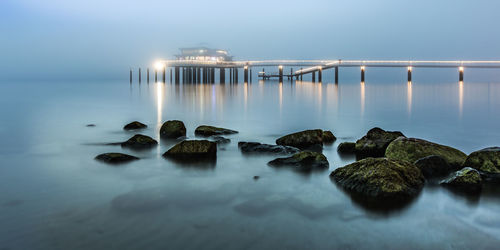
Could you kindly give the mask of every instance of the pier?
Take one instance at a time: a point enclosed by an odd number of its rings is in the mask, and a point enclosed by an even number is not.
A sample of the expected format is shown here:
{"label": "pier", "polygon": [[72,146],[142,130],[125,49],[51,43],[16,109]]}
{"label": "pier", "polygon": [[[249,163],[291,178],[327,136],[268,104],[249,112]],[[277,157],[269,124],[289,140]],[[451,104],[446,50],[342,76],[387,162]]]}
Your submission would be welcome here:
{"label": "pier", "polygon": [[[239,76],[239,71],[243,71],[243,82],[251,82],[252,74],[252,68],[263,69],[258,72],[258,77],[263,80],[277,79],[281,82],[286,78],[291,81],[296,80],[302,80],[304,75],[310,75],[313,82],[322,82],[324,71],[329,70],[334,70],[334,83],[339,84],[340,68],[360,68],[360,81],[365,82],[365,72],[370,68],[399,68],[407,70],[407,77],[409,82],[411,82],[413,69],[418,68],[456,68],[458,73],[458,81],[464,81],[464,71],[468,68],[485,68],[500,69],[500,61],[484,61],[428,60],[413,61],[395,60],[337,60],[273,60],[251,61],[227,61],[193,60],[162,60],[155,63],[155,81],[158,81],[157,74],[158,70],[162,75],[162,81],[166,82],[165,72],[170,69],[170,83],[216,83],[215,73],[218,71],[219,77],[219,83],[226,84],[226,77],[228,74],[229,83],[238,83],[240,79]],[[264,67],[276,67],[276,72],[266,72]],[[290,67],[289,73],[284,73],[284,67]],[[132,74],[133,70],[131,68],[130,73],[130,82],[132,82]],[[141,70],[139,67],[139,83],[141,80]],[[149,79],[149,67],[146,72],[148,72],[147,79]],[[299,70],[293,70],[294,67]]]}

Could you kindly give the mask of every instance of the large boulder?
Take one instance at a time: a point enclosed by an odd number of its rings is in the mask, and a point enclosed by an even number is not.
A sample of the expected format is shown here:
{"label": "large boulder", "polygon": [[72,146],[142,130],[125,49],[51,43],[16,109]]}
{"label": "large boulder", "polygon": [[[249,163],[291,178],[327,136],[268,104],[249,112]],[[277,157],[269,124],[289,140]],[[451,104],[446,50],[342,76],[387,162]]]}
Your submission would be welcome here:
{"label": "large boulder", "polygon": [[323,131],[322,138],[323,143],[332,143],[337,139],[331,131]]}
{"label": "large boulder", "polygon": [[256,142],[238,142],[238,146],[242,152],[243,153],[260,153],[281,154],[294,154],[299,152],[300,150],[298,148],[287,146],[277,145],[263,144]]}
{"label": "large boulder", "polygon": [[147,125],[144,124],[137,121],[135,121],[130,123],[126,125],[125,125],[123,129],[126,130],[135,130],[147,128]]}
{"label": "large boulder", "polygon": [[356,141],[355,150],[357,155],[362,158],[369,157],[383,157],[385,153],[386,149],[390,143],[399,137],[405,137],[402,133],[398,131],[386,131],[380,128],[376,127],[367,132],[367,134],[360,139]]}
{"label": "large boulder", "polygon": [[151,137],[139,134],[136,134],[128,140],[122,143],[121,144],[122,147],[134,149],[146,149],[151,148],[157,146],[158,142],[152,138]]}
{"label": "large boulder", "polygon": [[343,142],[339,144],[337,148],[337,151],[342,154],[353,154],[355,153],[355,149],[356,143],[352,142]]}
{"label": "large boulder", "polygon": [[435,155],[431,155],[420,159],[415,162],[414,164],[421,170],[424,177],[431,179],[433,178],[442,177],[447,175],[453,171],[453,169],[443,157]]}
{"label": "large boulder", "polygon": [[381,201],[386,200],[406,200],[413,197],[421,191],[425,181],[421,172],[416,166],[409,162],[384,158],[367,158],[334,170],[329,176],[337,183],[345,189],[357,195],[360,195],[369,199]]}
{"label": "large boulder", "polygon": [[205,136],[205,137],[217,135],[222,135],[235,134],[239,132],[234,130],[212,126],[202,125],[195,129],[195,135],[200,136]]}
{"label": "large boulder", "polygon": [[163,154],[164,157],[169,158],[176,160],[192,162],[207,160],[215,160],[217,151],[217,143],[206,140],[186,140],[177,144]]}
{"label": "large boulder", "polygon": [[284,158],[278,158],[269,162],[268,165],[275,167],[291,167],[295,169],[295,170],[304,171],[327,169],[329,165],[327,158],[323,154],[315,152],[307,151],[304,151],[297,153],[290,157]]}
{"label": "large boulder", "polygon": [[428,156],[435,155],[439,156],[445,159],[454,169],[458,169],[462,165],[466,158],[466,155],[462,152],[454,148],[430,142],[425,140],[413,138],[398,138],[389,145],[386,150],[385,156],[392,159],[405,160],[413,163],[414,162],[420,159]]}
{"label": "large boulder", "polygon": [[139,158],[134,156],[129,155],[120,153],[103,153],[105,154],[101,154],[95,157],[95,159],[106,163],[113,164],[117,164],[130,162],[135,160],[139,160]]}
{"label": "large boulder", "polygon": [[452,176],[445,180],[441,182],[441,184],[455,189],[459,191],[470,193],[477,193],[481,191],[482,187],[482,179],[480,173],[476,170],[470,167],[466,167],[458,171]]}
{"label": "large boulder", "polygon": [[313,130],[307,130],[286,135],[276,140],[276,144],[286,146],[290,146],[295,147],[301,149],[306,149],[310,147],[319,145],[322,146],[323,142],[323,131],[319,129]]}
{"label": "large boulder", "polygon": [[160,135],[162,138],[171,139],[176,139],[180,137],[186,136],[186,128],[183,122],[178,120],[172,120],[165,122],[160,129]]}
{"label": "large boulder", "polygon": [[491,148],[486,148],[472,153],[467,157],[463,165],[465,167],[471,167],[485,173],[492,174],[500,174],[500,147],[489,147]]}

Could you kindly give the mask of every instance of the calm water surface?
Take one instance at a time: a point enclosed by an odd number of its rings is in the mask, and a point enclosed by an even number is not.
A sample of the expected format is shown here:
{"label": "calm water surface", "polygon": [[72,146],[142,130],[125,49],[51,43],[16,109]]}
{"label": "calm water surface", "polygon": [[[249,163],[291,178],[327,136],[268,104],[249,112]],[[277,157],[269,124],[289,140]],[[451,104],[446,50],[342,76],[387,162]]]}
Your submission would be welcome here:
{"label": "calm water surface", "polygon": [[[466,197],[452,193],[440,187],[427,186],[413,202],[402,209],[385,211],[372,210],[357,202],[330,181],[328,176],[331,171],[355,160],[337,155],[336,148],[340,142],[354,141],[376,126],[389,130],[399,130],[408,136],[421,138],[456,147],[467,153],[486,147],[500,144],[500,83],[439,82],[425,83],[388,82],[361,83],[353,81],[341,84],[302,82],[259,82],[254,79],[254,83],[176,85],[159,83],[97,82],[60,82],[0,83],[0,137],[0,249],[219,249],[223,248],[264,249],[284,248],[295,249],[419,249],[428,248],[451,249],[497,249],[500,244],[500,192],[489,186],[480,197]],[[230,137],[232,143],[219,147],[217,163],[213,166],[200,165],[192,166],[180,165],[160,157],[174,142],[161,140],[158,149],[137,152],[99,144],[126,140],[135,133],[122,131],[123,125],[136,119],[150,126],[143,133],[159,140],[158,131],[163,121],[177,119],[185,121],[189,138],[194,138],[194,127],[204,124],[221,126],[241,131]],[[311,128],[331,129],[339,140],[323,149],[330,163],[330,170],[306,174],[270,168],[266,164],[274,156],[243,156],[237,148],[237,141],[257,141],[272,144],[280,135]],[[128,153],[141,157],[141,161],[119,166],[110,166],[97,162],[92,158],[101,153],[114,151]],[[256,182],[252,176],[261,176]],[[85,127],[92,123],[97,127]]]}

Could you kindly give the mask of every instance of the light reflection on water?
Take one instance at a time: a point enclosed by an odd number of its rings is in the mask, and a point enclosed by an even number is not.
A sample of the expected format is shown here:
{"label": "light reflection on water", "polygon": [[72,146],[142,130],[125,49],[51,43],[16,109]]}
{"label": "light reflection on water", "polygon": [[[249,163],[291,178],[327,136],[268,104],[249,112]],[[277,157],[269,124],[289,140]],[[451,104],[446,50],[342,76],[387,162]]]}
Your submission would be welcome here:
{"label": "light reflection on water", "polygon": [[[336,187],[327,176],[331,171],[355,160],[339,157],[335,148],[342,141],[354,141],[375,125],[390,130],[400,130],[408,136],[419,137],[456,147],[467,153],[488,146],[498,145],[500,118],[500,84],[470,83],[437,83],[433,84],[409,83],[327,83],[258,81],[260,82],[220,85],[155,83],[129,86],[120,82],[62,85],[54,84],[29,84],[1,86],[2,103],[16,103],[16,109],[3,109],[9,118],[0,123],[2,162],[0,188],[5,191],[0,196],[2,247],[29,249],[85,249],[92,245],[96,249],[108,249],[112,246],[127,249],[149,246],[153,248],[274,248],[284,245],[299,248],[425,248],[440,248],[445,244],[451,248],[485,248],[498,246],[500,239],[499,192],[493,189],[475,199],[455,194],[441,188],[429,186],[409,205],[401,210],[381,212],[367,209]],[[135,120],[148,124],[149,128],[140,132],[157,138],[161,122],[173,119],[184,120],[190,137],[195,139],[194,128],[202,123],[240,130],[239,134],[228,137],[233,141],[228,145],[219,147],[217,163],[213,168],[189,167],[167,161],[160,156],[175,143],[163,140],[157,150],[134,152],[117,147],[88,145],[92,143],[124,141],[135,133],[122,131],[123,124]],[[328,171],[306,174],[270,168],[266,164],[273,156],[242,156],[237,147],[237,141],[255,141],[271,143],[282,134],[310,128],[331,129],[339,139],[331,146],[325,146],[324,153],[331,163]],[[117,151],[138,155],[142,160],[120,167],[111,167],[94,161],[93,156],[107,151]],[[89,123],[96,123],[94,128],[84,127]],[[252,176],[261,176],[256,182]]]}

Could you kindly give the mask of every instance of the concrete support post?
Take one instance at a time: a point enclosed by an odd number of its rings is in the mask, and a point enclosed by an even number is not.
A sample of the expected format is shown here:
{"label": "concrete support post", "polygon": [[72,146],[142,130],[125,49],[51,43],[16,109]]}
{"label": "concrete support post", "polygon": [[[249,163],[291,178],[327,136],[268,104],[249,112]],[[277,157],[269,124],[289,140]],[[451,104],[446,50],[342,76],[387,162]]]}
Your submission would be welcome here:
{"label": "concrete support post", "polygon": [[220,84],[225,84],[225,68],[220,68],[219,74],[220,76]]}
{"label": "concrete support post", "polygon": [[279,81],[282,82],[283,80],[283,66],[280,65],[279,68]]}
{"label": "concrete support post", "polygon": [[312,82],[316,82],[316,73],[314,70],[312,73]]}
{"label": "concrete support post", "polygon": [[464,81],[464,67],[459,67],[459,81],[462,82]]}
{"label": "concrete support post", "polygon": [[322,68],[320,67],[318,71],[318,82],[320,82],[321,84],[322,80]]}
{"label": "concrete support post", "polygon": [[361,69],[361,82],[365,82],[365,66],[362,66]]}
{"label": "concrete support post", "polygon": [[337,67],[339,66],[335,67],[335,84],[338,84],[339,78],[339,67]]}
{"label": "concrete support post", "polygon": [[244,82],[247,83],[248,81],[248,66],[245,66],[244,69]]}
{"label": "concrete support post", "polygon": [[138,79],[140,85],[141,82],[141,68],[139,68],[138,75]]}

